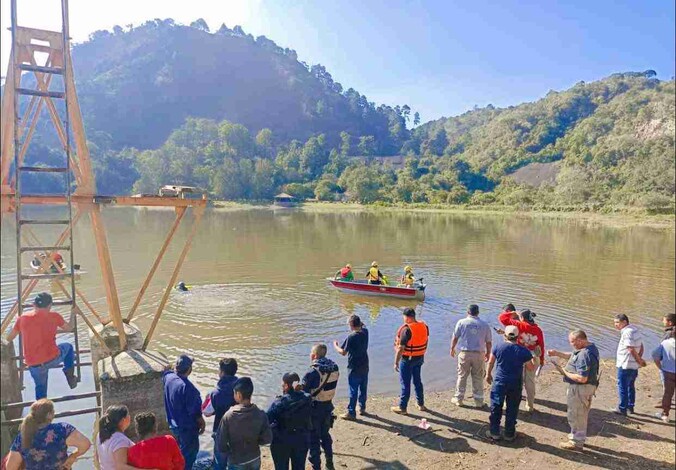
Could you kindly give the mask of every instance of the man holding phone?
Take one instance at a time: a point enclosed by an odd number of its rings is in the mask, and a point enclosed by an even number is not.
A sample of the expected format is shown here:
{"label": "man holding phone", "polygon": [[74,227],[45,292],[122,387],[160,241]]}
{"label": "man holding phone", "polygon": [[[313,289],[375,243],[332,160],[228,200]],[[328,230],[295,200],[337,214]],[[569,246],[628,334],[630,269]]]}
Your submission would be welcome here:
{"label": "man holding phone", "polygon": [[567,441],[561,443],[559,447],[566,450],[582,450],[586,438],[588,418],[593,396],[599,383],[599,352],[596,346],[588,341],[586,333],[582,329],[569,332],[569,342],[574,349],[573,353],[566,353],[551,349],[547,352],[549,357],[559,357],[568,361],[566,365],[562,366],[555,360],[551,361],[554,366],[563,376],[563,380],[568,384],[567,395],[567,417],[571,430]]}

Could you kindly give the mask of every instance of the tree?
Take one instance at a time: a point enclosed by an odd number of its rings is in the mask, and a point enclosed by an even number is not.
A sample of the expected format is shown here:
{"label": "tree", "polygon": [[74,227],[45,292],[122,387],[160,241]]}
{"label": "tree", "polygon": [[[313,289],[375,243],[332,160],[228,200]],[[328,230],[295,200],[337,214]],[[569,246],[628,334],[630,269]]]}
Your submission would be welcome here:
{"label": "tree", "polygon": [[406,104],[402,106],[401,110],[401,114],[407,124],[410,120],[410,116],[411,108]]}
{"label": "tree", "polygon": [[329,156],[325,144],[325,136],[323,135],[309,138],[303,147],[300,162],[300,172],[309,180],[315,179],[321,174],[324,167],[328,162]]}
{"label": "tree", "polygon": [[216,34],[221,35],[228,35],[233,32],[227,27],[225,23],[222,23],[218,30],[217,30]]}
{"label": "tree", "polygon": [[246,35],[246,34],[243,29],[240,25],[237,25],[232,29],[233,35],[240,37],[245,37]]}
{"label": "tree", "polygon": [[92,41],[101,40],[111,36],[110,32],[106,30],[98,30],[96,31],[95,31],[89,35],[89,41]]}
{"label": "tree", "polygon": [[423,142],[422,149],[423,153],[430,153],[434,155],[441,156],[448,145],[448,141],[446,132],[444,128],[437,128],[432,135],[429,140]]}
{"label": "tree", "polygon": [[340,147],[340,151],[341,155],[346,156],[350,155],[352,150],[352,137],[348,132],[344,131],[340,133],[341,142]]}
{"label": "tree", "polygon": [[119,25],[115,25],[114,27],[113,25],[113,34],[118,35],[122,34],[125,31]]}
{"label": "tree", "polygon": [[414,126],[418,126],[419,125],[421,121],[419,112],[415,112],[414,115],[413,124]]}
{"label": "tree", "polygon": [[191,23],[190,26],[191,27],[202,31],[209,32],[210,30],[205,20],[201,18],[199,18]]}
{"label": "tree", "polygon": [[334,181],[327,179],[320,180],[315,188],[314,193],[315,198],[321,201],[335,201],[337,192],[339,192],[340,188]]}
{"label": "tree", "polygon": [[269,200],[273,198],[275,194],[276,185],[275,170],[273,163],[268,160],[260,159],[256,159],[254,166],[254,171],[251,183],[251,188],[252,198],[258,200]]}
{"label": "tree", "polygon": [[256,136],[255,141],[259,154],[267,158],[271,158],[273,155],[273,134],[271,130],[266,128],[260,130]]}
{"label": "tree", "polygon": [[371,203],[377,201],[380,196],[380,184],[378,172],[372,167],[362,164],[358,164],[347,169],[343,174],[339,180],[339,185],[346,189],[349,199],[355,201],[363,203]]}
{"label": "tree", "polygon": [[367,136],[361,136],[358,145],[358,149],[361,155],[366,156],[373,156],[375,153],[375,140],[374,136],[371,135]]}

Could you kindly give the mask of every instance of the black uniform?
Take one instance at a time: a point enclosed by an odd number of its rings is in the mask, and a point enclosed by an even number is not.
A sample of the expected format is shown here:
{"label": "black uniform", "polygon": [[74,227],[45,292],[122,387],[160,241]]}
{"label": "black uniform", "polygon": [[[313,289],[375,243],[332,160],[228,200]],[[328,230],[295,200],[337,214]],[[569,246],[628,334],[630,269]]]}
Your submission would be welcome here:
{"label": "black uniform", "polygon": [[312,402],[310,395],[304,392],[297,392],[293,390],[276,398],[267,411],[268,418],[273,432],[273,438],[271,446],[271,452],[276,470],[288,470],[290,461],[292,470],[304,470],[310,441]]}

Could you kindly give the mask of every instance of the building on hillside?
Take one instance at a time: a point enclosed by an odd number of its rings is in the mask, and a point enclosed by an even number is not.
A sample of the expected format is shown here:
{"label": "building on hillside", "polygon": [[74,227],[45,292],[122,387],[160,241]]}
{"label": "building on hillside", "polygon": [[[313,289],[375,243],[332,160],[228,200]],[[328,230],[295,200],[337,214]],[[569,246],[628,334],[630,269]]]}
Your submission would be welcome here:
{"label": "building on hillside", "polygon": [[402,155],[384,156],[369,156],[358,155],[354,156],[350,156],[349,159],[359,160],[364,163],[371,161],[385,167],[390,167],[396,170],[400,169],[404,167],[405,161],[406,156]]}
{"label": "building on hillside", "polygon": [[277,207],[292,207],[296,205],[296,199],[292,196],[286,193],[280,193],[274,197],[274,205]]}

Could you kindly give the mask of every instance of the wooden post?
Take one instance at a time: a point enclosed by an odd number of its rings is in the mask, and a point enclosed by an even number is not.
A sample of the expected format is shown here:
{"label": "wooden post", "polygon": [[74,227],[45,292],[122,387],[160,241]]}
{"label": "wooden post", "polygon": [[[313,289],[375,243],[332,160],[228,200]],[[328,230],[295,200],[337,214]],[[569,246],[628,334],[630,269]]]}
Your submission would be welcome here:
{"label": "wooden post", "polygon": [[10,174],[10,167],[13,160],[13,148],[14,144],[13,139],[14,113],[14,91],[15,87],[13,66],[15,53],[12,49],[9,60],[2,103],[2,133],[1,131],[2,146],[0,149],[2,156],[0,166],[1,180],[0,184],[4,187],[9,186]]}
{"label": "wooden post", "polygon": [[163,311],[164,307],[173,288],[182,265],[189,251],[192,240],[193,239],[205,209],[203,205],[195,209],[195,219],[183,249],[176,264],[164,293],[147,334],[142,349],[146,350]]}
{"label": "wooden post", "polygon": [[77,305],[73,305],[76,311],[83,319],[91,331],[97,339],[101,345],[103,349],[105,349],[108,354],[112,354],[110,350],[103,339],[100,335],[96,330],[94,326],[84,314],[81,310]]}
{"label": "wooden post", "polygon": [[119,302],[106,235],[105,228],[101,219],[100,209],[98,205],[93,205],[90,212],[90,215],[96,243],[97,253],[102,273],[104,286],[109,310],[109,314],[115,327],[118,332],[120,340],[120,347],[123,351],[126,347],[126,335],[124,329],[124,325],[121,313]]}
{"label": "wooden post", "polygon": [[143,296],[157,269],[183,217],[186,211],[186,207],[176,208],[176,216],[173,224],[154,262],[152,267],[145,280],[126,319],[127,322],[131,321],[141,301]]}

